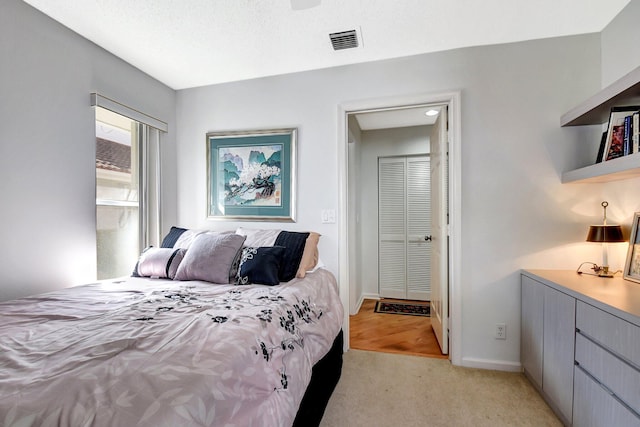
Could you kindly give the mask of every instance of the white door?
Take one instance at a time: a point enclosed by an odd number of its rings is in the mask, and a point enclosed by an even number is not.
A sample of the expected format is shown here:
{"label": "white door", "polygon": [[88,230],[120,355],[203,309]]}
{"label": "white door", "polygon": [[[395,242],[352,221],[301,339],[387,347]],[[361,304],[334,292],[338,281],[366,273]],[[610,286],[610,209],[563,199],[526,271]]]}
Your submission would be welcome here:
{"label": "white door", "polygon": [[448,255],[447,182],[447,150],[446,107],[443,107],[432,129],[430,136],[431,170],[431,233],[432,237],[431,248],[431,324],[443,354],[448,354]]}
{"label": "white door", "polygon": [[427,301],[431,300],[431,247],[431,243],[427,237],[431,235],[430,164],[429,156],[407,157],[407,207],[406,211],[407,231],[407,299]]}
{"label": "white door", "polygon": [[379,158],[379,292],[381,297],[420,300],[430,300],[430,243],[426,238],[430,233],[430,177],[428,156],[417,156],[413,157]]}
{"label": "white door", "polygon": [[378,218],[379,228],[379,247],[378,251],[379,265],[379,292],[381,297],[405,299],[406,295],[406,222],[405,218],[406,200],[406,162],[404,158],[379,158],[378,186],[379,214]]}

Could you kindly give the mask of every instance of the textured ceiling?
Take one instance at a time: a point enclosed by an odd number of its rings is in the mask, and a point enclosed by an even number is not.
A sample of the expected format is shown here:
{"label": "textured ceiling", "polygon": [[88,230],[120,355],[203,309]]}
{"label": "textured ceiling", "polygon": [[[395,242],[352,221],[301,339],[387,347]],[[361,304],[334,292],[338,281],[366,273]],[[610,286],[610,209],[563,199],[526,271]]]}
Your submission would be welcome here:
{"label": "textured ceiling", "polygon": [[[25,0],[27,3],[174,89],[179,89],[418,54],[471,46],[511,42],[601,31],[630,0],[283,0]],[[337,51],[332,49],[328,33],[359,29],[363,43],[359,48]]]}

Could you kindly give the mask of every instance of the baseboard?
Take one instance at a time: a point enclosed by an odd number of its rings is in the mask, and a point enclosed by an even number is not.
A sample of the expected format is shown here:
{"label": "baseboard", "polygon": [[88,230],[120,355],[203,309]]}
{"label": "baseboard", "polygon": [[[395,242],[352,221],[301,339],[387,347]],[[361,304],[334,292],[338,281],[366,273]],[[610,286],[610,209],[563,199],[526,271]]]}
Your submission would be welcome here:
{"label": "baseboard", "polygon": [[380,298],[379,294],[362,294],[359,299],[355,309],[355,312],[350,312],[350,315],[356,315],[359,311],[365,299],[370,299],[379,300]]}
{"label": "baseboard", "polygon": [[361,307],[364,300],[365,299],[361,296],[356,305],[354,311],[350,311],[348,315],[352,316],[356,315],[359,311]]}
{"label": "baseboard", "polygon": [[462,366],[467,367],[484,369],[491,370],[495,370],[511,372],[522,372],[522,365],[518,362],[514,362],[499,360],[482,359],[472,358],[462,358]]}

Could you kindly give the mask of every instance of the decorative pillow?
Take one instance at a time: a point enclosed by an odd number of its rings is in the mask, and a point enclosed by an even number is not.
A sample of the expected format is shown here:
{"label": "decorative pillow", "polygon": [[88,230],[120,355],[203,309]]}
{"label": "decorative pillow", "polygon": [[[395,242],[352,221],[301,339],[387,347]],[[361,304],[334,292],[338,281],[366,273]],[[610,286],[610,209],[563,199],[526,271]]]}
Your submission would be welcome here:
{"label": "decorative pillow", "polygon": [[163,239],[161,244],[161,248],[173,248],[175,244],[178,239],[187,229],[174,226],[172,226],[168,234]]}
{"label": "decorative pillow", "polygon": [[259,284],[271,286],[278,285],[280,282],[278,277],[281,261],[285,248],[280,246],[274,246],[270,247],[243,247],[242,254],[238,272],[238,284],[242,285],[251,284]]}
{"label": "decorative pillow", "polygon": [[204,230],[186,229],[179,237],[175,242],[174,247],[188,249],[194,241],[196,237],[207,232]]}
{"label": "decorative pillow", "polygon": [[149,247],[143,251],[133,272],[133,276],[138,277],[147,277],[168,278],[173,279],[184,257],[186,250],[182,249],[164,248],[159,248]]}
{"label": "decorative pillow", "polygon": [[188,229],[182,233],[175,243],[173,248],[181,248],[188,249],[194,241],[196,237],[202,234],[208,233],[213,234],[231,234],[235,231],[213,231],[209,230],[197,229]]}
{"label": "decorative pillow", "polygon": [[238,275],[237,275],[243,252],[241,247],[241,249],[236,253],[236,255],[231,265],[231,267],[229,273],[229,283],[232,283],[237,284]]}
{"label": "decorative pillow", "polygon": [[175,278],[177,280],[201,280],[214,283],[225,284],[230,283],[230,277],[234,261],[243,244],[245,237],[232,233],[231,234],[207,232],[198,235],[190,246],[186,253],[182,262],[178,268]]}
{"label": "decorative pillow", "polygon": [[282,256],[282,261],[279,272],[279,278],[281,282],[287,282],[291,280],[296,276],[302,257],[306,241],[310,234],[309,232],[300,233],[300,232],[281,231],[276,239],[275,244],[277,246],[284,246],[285,250]]}
{"label": "decorative pillow", "polygon": [[236,231],[236,234],[247,236],[244,245],[246,247],[267,247],[274,246],[277,237],[282,230],[278,229],[254,229],[238,227]]}
{"label": "decorative pillow", "polygon": [[319,242],[320,234],[315,232],[310,232],[309,236],[306,240],[301,259],[296,275],[297,278],[304,278],[307,271],[313,270],[318,263],[319,255],[317,246]]}

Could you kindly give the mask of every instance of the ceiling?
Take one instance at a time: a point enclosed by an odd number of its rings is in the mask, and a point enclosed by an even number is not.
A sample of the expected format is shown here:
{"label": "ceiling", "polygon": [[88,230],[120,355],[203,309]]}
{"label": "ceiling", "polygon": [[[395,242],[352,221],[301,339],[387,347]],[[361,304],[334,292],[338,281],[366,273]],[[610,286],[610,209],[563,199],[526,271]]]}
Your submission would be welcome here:
{"label": "ceiling", "polygon": [[[630,0],[290,0],[24,0],[30,5],[167,85],[176,90],[207,85],[419,54],[464,47],[511,42],[601,31]],[[357,48],[334,51],[328,34],[353,29],[358,31],[360,44]]]}
{"label": "ceiling", "polygon": [[[442,107],[440,106],[418,106],[414,107],[388,109],[354,114],[360,129],[364,131],[382,129],[402,128],[405,127],[430,125],[434,124]],[[426,111],[433,111],[437,114],[427,116]]]}

